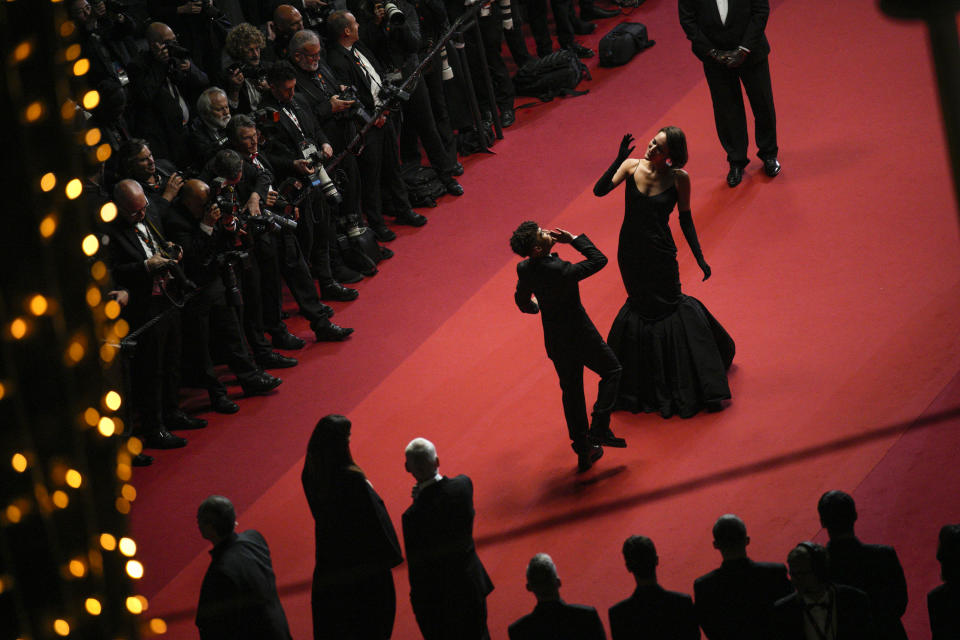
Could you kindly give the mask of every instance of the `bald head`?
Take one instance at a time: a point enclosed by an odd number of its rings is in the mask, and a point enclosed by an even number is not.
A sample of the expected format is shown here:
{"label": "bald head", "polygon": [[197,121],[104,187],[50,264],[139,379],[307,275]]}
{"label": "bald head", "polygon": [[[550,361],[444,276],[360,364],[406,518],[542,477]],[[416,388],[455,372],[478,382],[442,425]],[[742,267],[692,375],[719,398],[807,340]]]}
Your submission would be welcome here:
{"label": "bald head", "polygon": [[734,514],[726,514],[719,517],[713,528],[713,546],[720,551],[724,559],[746,556],[746,547],[749,543],[745,522]]}
{"label": "bald head", "polygon": [[436,475],[439,463],[436,449],[433,443],[423,438],[414,438],[405,449],[405,468],[419,482],[431,479]]}
{"label": "bald head", "polygon": [[300,12],[294,7],[288,4],[278,5],[273,14],[273,20],[276,31],[281,34],[290,35],[304,28],[303,21]]}
{"label": "bald head", "polygon": [[204,208],[209,197],[210,189],[208,185],[202,181],[197,179],[191,179],[186,182],[180,191],[179,196],[184,206],[198,219],[202,217],[204,212]]}
{"label": "bald head", "polygon": [[143,219],[147,202],[145,195],[141,186],[137,181],[130,179],[126,179],[118,182],[115,186],[113,192],[113,198],[119,213],[122,217],[132,223],[136,223]]}
{"label": "bald head", "polygon": [[157,43],[175,39],[175,35],[172,29],[166,24],[159,22],[154,22],[147,27],[145,33],[148,42]]}

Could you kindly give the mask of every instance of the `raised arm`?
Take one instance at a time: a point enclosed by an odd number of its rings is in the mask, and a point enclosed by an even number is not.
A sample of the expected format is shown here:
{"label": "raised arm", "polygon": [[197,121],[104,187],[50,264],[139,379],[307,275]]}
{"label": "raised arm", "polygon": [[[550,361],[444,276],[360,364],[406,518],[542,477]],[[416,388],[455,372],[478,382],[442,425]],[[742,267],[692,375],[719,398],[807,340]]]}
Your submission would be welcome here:
{"label": "raised arm", "polygon": [[674,172],[678,194],[679,223],[685,238],[691,250],[704,274],[703,280],[708,279],[712,272],[710,267],[705,260],[699,243],[690,208],[690,182],[689,175],[683,169],[679,169]]}
{"label": "raised arm", "polygon": [[635,168],[638,161],[633,159],[627,159],[636,147],[630,146],[633,142],[633,138],[631,134],[625,134],[621,142],[617,157],[604,174],[600,178],[595,185],[593,191],[596,196],[601,197],[613,190],[624,178],[630,172]]}

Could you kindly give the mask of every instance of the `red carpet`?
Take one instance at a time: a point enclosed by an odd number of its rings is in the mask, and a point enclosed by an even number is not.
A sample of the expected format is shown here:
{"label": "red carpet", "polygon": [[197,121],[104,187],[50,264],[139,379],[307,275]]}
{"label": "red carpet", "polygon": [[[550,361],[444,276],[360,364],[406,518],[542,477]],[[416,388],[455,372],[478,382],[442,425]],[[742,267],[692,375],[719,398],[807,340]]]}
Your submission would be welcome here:
{"label": "red carpet", "polygon": [[[236,417],[211,416],[210,428],[191,434],[187,449],[160,453],[154,466],[137,471],[133,531],[147,569],[142,591],[150,598],[150,614],[168,619],[171,638],[193,638],[192,611],[209,556],[195,526],[195,508],[208,493],[228,494],[238,507],[240,528],[259,528],[270,543],[294,638],[310,639],[309,583],[313,562],[312,521],[298,483],[303,451],[315,420],[328,412],[346,413],[354,422],[352,450],[387,504],[398,528],[412,480],[403,470],[403,446],[416,435],[428,437],[438,445],[443,473],[466,473],[475,479],[478,551],[497,587],[489,600],[491,636],[505,639],[507,624],[534,606],[523,586],[524,563],[538,550],[552,554],[564,580],[563,597],[606,609],[633,589],[618,549],[629,533],[649,534],[659,546],[661,581],[667,588],[690,592],[694,578],[718,565],[709,529],[718,515],[734,511],[748,522],[754,558],[782,561],[794,543],[820,535],[814,504],[825,489],[844,488],[858,499],[861,538],[895,545],[906,571],[911,600],[905,621],[911,638],[928,638],[924,594],[940,581],[933,556],[939,525],[960,520],[955,454],[960,442],[960,241],[923,29],[881,19],[873,2],[775,1],[768,28],[784,172],[771,182],[754,160],[741,187],[729,190],[702,73],[676,21],[676,2],[649,0],[629,17],[645,23],[658,44],[621,69],[595,69],[589,95],[523,110],[494,155],[467,158],[463,199],[445,199],[424,229],[403,229],[381,274],[360,284],[360,300],[337,306],[337,322],[358,330],[345,345],[309,345],[274,396],[244,400]],[[724,412],[686,420],[615,414],[613,428],[630,442],[627,450],[609,450],[593,472],[578,477],[566,437],[555,374],[543,351],[539,319],[520,314],[512,304],[516,265],[506,240],[518,221],[528,219],[588,234],[610,257],[614,255],[624,196],[592,197],[592,183],[611,161],[622,133],[632,131],[641,147],[665,123],[684,127],[690,148],[694,219],[714,276],[704,284],[678,232],[683,290],[701,299],[738,342],[732,377],[733,404]],[[584,303],[602,333],[608,329],[625,295],[614,263],[582,285]],[[395,639],[418,638],[408,599],[405,566],[394,572],[399,597]],[[306,338],[307,326],[297,317],[290,326]]]}

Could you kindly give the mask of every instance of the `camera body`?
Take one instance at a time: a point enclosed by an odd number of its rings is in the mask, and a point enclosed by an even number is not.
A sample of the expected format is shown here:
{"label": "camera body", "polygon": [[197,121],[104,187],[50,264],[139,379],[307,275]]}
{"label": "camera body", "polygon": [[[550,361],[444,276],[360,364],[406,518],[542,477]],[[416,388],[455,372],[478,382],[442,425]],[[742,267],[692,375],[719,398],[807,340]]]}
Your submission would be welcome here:
{"label": "camera body", "polygon": [[365,108],[359,98],[356,88],[352,86],[349,86],[340,92],[339,99],[346,101],[353,101],[352,105],[341,114],[345,117],[359,117],[365,124],[373,120],[373,117]]}
{"label": "camera body", "polygon": [[173,74],[179,73],[179,68],[190,56],[190,51],[175,41],[164,43],[169,55],[168,64],[168,73]]}
{"label": "camera body", "polygon": [[385,12],[385,17],[389,25],[396,26],[402,25],[405,21],[405,15],[393,0],[388,0],[382,4]]}
{"label": "camera body", "polygon": [[312,141],[306,138],[301,144],[300,150],[303,157],[315,171],[310,181],[310,186],[318,188],[328,201],[332,203],[338,204],[342,201],[342,197],[334,183],[327,173],[322,163],[322,159],[316,144]]}

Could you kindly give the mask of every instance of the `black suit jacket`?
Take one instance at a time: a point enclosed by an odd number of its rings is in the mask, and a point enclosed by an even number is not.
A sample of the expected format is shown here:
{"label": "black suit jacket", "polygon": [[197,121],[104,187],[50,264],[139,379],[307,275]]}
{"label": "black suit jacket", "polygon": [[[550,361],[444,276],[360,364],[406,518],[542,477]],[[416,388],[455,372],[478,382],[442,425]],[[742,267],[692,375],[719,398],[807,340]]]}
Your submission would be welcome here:
{"label": "black suit jacket", "polygon": [[493,585],[476,552],[472,532],[474,515],[472,482],[466,475],[450,478],[445,477],[421,490],[402,517],[403,536],[409,571],[411,603],[419,625],[427,639],[438,637],[480,638],[485,628],[485,598],[493,589]]}
{"label": "black suit jacket", "polygon": [[[327,52],[327,62],[336,75],[344,84],[351,85],[356,88],[358,97],[365,108],[372,112],[375,106],[373,95],[370,89],[370,84],[362,67],[351,51],[346,49],[337,43],[332,43]],[[374,54],[372,50],[361,41],[354,43],[354,47],[366,57],[380,77],[382,82],[385,72],[381,63]]]}
{"label": "black suit jacket", "polygon": [[944,583],[930,591],[927,597],[927,603],[930,626],[933,640],[954,640],[960,637],[960,589],[955,585]]}
{"label": "black suit jacket", "polygon": [[[544,339],[548,356],[553,359],[564,356],[567,348],[578,343],[582,336],[597,331],[582,305],[579,290],[579,282],[597,272],[607,264],[607,258],[589,239],[584,233],[573,240],[571,245],[587,258],[574,264],[561,259],[555,253],[545,257],[524,259],[517,265],[518,279],[514,300],[522,312],[531,314],[540,313],[544,331]],[[530,298],[536,296],[536,303]]]}
{"label": "black suit jacket", "polygon": [[[306,137],[318,145],[329,142],[325,132],[320,128],[309,107],[296,94],[290,103],[282,106],[271,94],[266,93],[259,106],[276,109],[279,113],[279,122],[260,127],[267,141],[261,150],[278,174],[278,178],[290,176],[301,176],[294,167],[292,162],[304,158],[299,149],[301,143]],[[299,127],[293,121],[284,111],[284,107],[292,111],[296,117]]]}
{"label": "black suit jacket", "polygon": [[905,612],[908,601],[907,587],[903,571],[895,550],[891,546],[866,544],[855,538],[848,538],[829,542],[827,546],[830,559],[830,576],[833,582],[854,587],[865,592],[870,598],[874,619],[881,637],[885,640],[906,640],[907,636],[900,618]]}
{"label": "black suit jacket", "polygon": [[[109,241],[106,245],[106,260],[116,287],[126,289],[131,297],[128,304],[123,310],[123,315],[132,329],[136,329],[149,319],[152,294],[154,286],[154,275],[147,271],[145,264],[147,256],[133,226],[119,216],[107,228]],[[148,207],[151,222],[162,234],[164,228],[161,219],[153,217]]]}
{"label": "black suit jacket", "polygon": [[[879,638],[870,610],[870,602],[868,596],[860,590],[843,585],[835,585],[837,640],[875,640]],[[806,640],[804,629],[804,604],[798,593],[794,593],[777,601],[774,607],[774,633],[772,637],[778,640]]]}
{"label": "black suit jacket", "polygon": [[770,9],[768,0],[729,0],[729,8],[725,24],[721,20],[716,0],[679,0],[679,19],[687,38],[691,41],[693,52],[703,61],[712,61],[709,55],[710,49],[733,50],[742,46],[751,51],[743,64],[754,64],[764,60],[771,49],[764,33]]}
{"label": "black suit jacket", "polygon": [[195,623],[203,640],[292,640],[288,624],[277,593],[276,582],[268,545],[260,533],[253,529],[238,534],[234,533],[211,550],[211,562],[202,584]]}
{"label": "black suit jacket", "polygon": [[612,640],[699,640],[700,635],[692,599],[689,595],[666,590],[658,585],[638,587],[631,596],[610,608],[609,615]]}
{"label": "black suit jacket", "polygon": [[793,588],[787,577],[786,567],[782,564],[757,562],[747,559],[723,562],[721,567],[697,579],[694,584],[695,609],[700,626],[709,640],[767,640],[770,636],[771,615],[774,602],[792,592]]}
{"label": "black suit jacket", "polygon": [[599,615],[594,607],[566,603],[562,601],[538,603],[532,613],[522,617],[508,627],[509,640],[605,640],[606,636]]}

